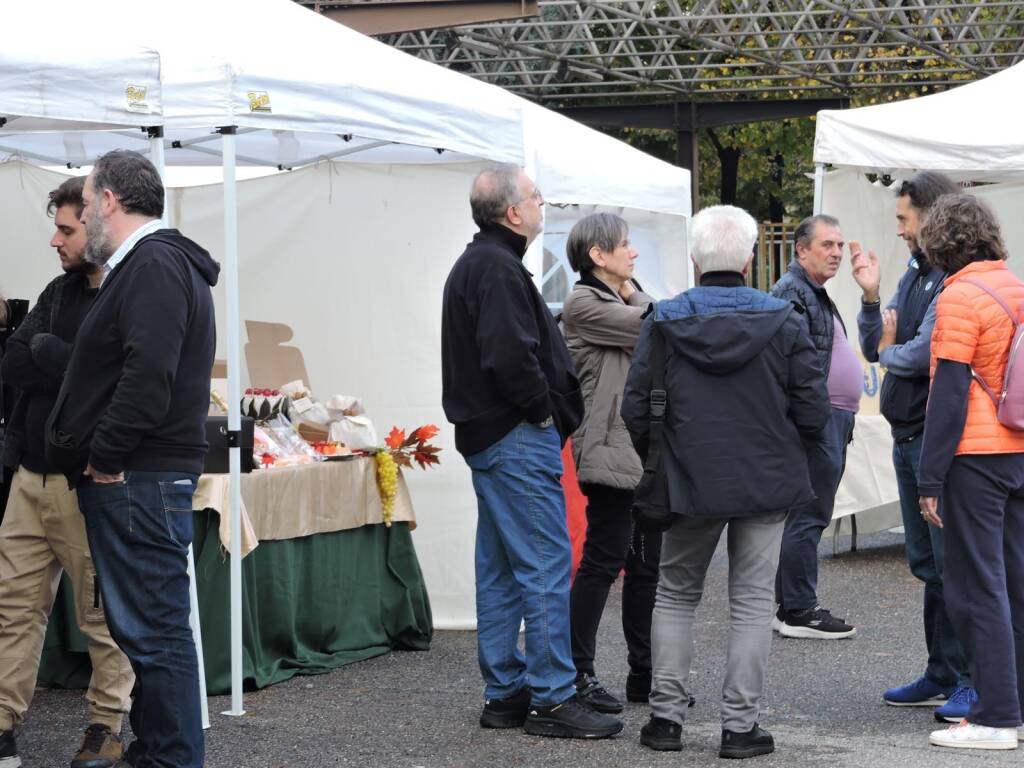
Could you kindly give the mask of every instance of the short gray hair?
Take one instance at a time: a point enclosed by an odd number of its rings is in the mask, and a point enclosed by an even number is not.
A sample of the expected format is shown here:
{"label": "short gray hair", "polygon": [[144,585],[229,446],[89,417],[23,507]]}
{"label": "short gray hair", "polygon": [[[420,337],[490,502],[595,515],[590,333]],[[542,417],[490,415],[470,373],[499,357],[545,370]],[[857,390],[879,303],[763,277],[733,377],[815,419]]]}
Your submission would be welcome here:
{"label": "short gray hair", "polygon": [[819,223],[834,227],[839,227],[840,223],[838,219],[832,216],[825,214],[817,214],[806,218],[799,223],[794,231],[793,237],[794,241],[794,254],[796,246],[801,246],[805,248],[809,248],[813,240],[816,228]]}
{"label": "short gray hair", "polygon": [[475,178],[471,189],[470,202],[473,220],[480,228],[503,221],[509,207],[515,204],[520,198],[518,182],[521,168],[512,163],[490,165],[479,172]]}
{"label": "short gray hair", "polygon": [[566,252],[571,268],[580,274],[592,271],[596,267],[588,253],[595,246],[606,252],[613,251],[622,239],[628,235],[628,223],[620,216],[610,213],[593,213],[579,220],[570,231],[566,245]]}
{"label": "short gray hair", "polygon": [[717,205],[702,209],[693,219],[691,227],[691,253],[693,261],[702,274],[718,271],[741,272],[752,255],[758,236],[758,226],[753,217],[743,209],[727,205]]}

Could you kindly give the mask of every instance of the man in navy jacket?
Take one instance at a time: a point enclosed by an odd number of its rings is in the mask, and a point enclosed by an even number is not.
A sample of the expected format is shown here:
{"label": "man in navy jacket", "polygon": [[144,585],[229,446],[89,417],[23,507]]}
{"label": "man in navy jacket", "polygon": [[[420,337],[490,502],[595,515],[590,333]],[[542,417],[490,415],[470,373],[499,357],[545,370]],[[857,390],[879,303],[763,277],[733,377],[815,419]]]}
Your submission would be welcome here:
{"label": "man in navy jacket", "polygon": [[702,596],[706,571],[724,531],[728,540],[730,620],[726,671],[721,708],[722,735],[719,756],[729,758],[751,757],[774,751],[773,737],[757,724],[771,642],[774,581],[787,510],[813,498],[803,438],[817,438],[829,420],[829,405],[823,372],[800,310],[791,303],[744,286],[744,275],[750,266],[758,225],[748,213],[730,205],[705,208],[692,220],[692,258],[700,285],[658,304],[642,326],[623,396],[622,417],[638,450],[649,442],[656,342],[663,343],[665,406],[660,452],[672,522],[663,537],[660,576],[652,626],[653,680],[650,698],[652,717],[641,733],[641,743],[655,750],[681,750],[681,728],[689,703],[687,688],[694,650],[695,613]]}
{"label": "man in navy jacket", "polygon": [[942,531],[923,520],[918,507],[918,475],[926,406],[930,383],[930,347],[938,300],[946,274],[930,265],[917,240],[917,232],[927,211],[940,195],[959,192],[957,184],[939,172],[924,171],[899,184],[896,201],[897,233],[907,244],[912,256],[893,296],[882,311],[879,294],[881,275],[878,261],[873,252],[864,253],[859,243],[850,242],[853,275],[863,292],[861,310],[857,317],[862,354],[870,362],[878,362],[886,371],[880,394],[880,410],[891,426],[893,441],[893,462],[896,473],[905,537],[906,558],[912,574],[924,583],[923,617],[928,658],[924,674],[915,681],[886,690],[882,698],[892,706],[937,706],[936,717],[956,723],[965,717],[975,697],[963,649],[957,640],[946,611],[943,586],[944,552]]}

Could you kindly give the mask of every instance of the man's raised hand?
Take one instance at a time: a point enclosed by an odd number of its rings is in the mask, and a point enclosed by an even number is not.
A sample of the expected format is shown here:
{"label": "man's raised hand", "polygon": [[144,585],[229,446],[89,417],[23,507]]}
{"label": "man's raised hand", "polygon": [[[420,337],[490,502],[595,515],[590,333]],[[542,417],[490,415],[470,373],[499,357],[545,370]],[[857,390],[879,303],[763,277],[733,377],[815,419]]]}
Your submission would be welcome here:
{"label": "man's raised hand", "polygon": [[851,265],[854,278],[863,291],[863,302],[872,303],[879,301],[880,275],[880,269],[877,257],[874,251],[869,250],[865,256],[859,241],[850,241],[849,245],[851,257]]}

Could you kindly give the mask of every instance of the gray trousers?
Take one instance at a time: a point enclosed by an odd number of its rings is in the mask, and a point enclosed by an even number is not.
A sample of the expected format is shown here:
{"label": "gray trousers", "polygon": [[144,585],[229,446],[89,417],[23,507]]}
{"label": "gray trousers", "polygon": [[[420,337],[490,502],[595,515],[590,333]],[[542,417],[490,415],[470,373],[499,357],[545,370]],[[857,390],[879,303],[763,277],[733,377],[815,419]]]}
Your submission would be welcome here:
{"label": "gray trousers", "polygon": [[696,609],[702,597],[706,573],[723,530],[727,528],[730,618],[726,670],[721,711],[722,727],[733,732],[749,731],[757,721],[772,637],[771,625],[774,606],[774,582],[785,518],[785,512],[768,516],[714,520],[679,516],[663,537],[660,573],[652,624],[653,681],[650,701],[653,715],[678,723],[683,723],[688,701],[687,687],[694,649],[694,626]]}

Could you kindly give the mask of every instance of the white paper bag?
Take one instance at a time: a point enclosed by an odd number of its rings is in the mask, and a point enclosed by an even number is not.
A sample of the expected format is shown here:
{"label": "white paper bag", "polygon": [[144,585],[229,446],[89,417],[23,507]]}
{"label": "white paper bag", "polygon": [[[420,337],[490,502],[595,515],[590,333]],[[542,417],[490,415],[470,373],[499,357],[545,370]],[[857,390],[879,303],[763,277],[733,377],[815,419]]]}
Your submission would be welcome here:
{"label": "white paper bag", "polygon": [[330,424],[330,440],[342,443],[352,450],[373,450],[379,446],[375,429],[370,419],[365,416],[346,416]]}

